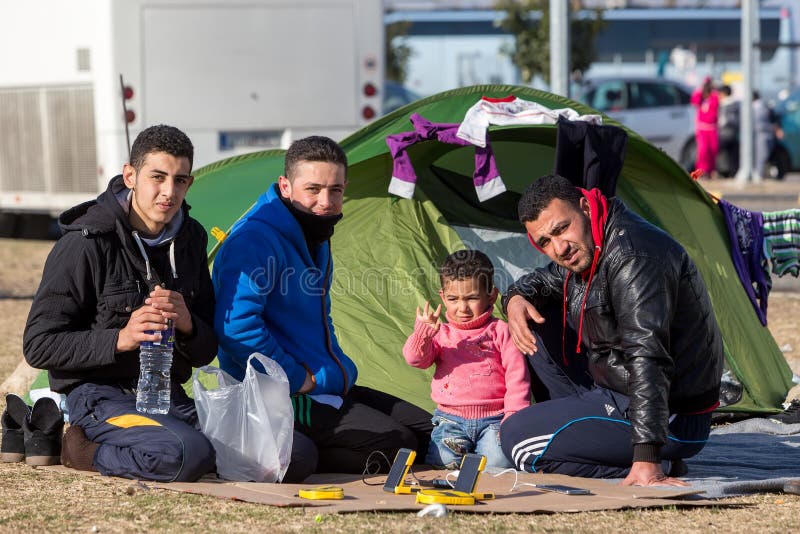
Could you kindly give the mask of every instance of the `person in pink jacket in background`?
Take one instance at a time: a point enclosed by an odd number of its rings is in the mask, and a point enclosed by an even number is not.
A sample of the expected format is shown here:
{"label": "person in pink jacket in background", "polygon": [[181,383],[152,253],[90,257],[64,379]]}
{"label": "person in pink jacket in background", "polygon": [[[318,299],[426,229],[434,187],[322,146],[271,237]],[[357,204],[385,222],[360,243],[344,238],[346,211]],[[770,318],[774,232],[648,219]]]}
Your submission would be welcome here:
{"label": "person in pink jacket in background", "polygon": [[696,168],[702,172],[701,177],[713,178],[716,174],[716,158],[719,146],[718,135],[718,124],[719,96],[712,83],[712,79],[707,76],[704,80],[702,86],[694,91],[691,97],[691,103],[697,109],[695,124],[696,146]]}
{"label": "person in pink jacket in background", "polygon": [[447,323],[440,322],[441,303],[434,312],[426,300],[423,311],[418,306],[414,330],[403,347],[403,356],[410,365],[423,369],[436,365],[431,396],[437,405],[432,421],[434,426],[426,459],[426,464],[453,469],[458,467],[464,454],[474,452],[486,456],[488,467],[511,467],[500,446],[500,424],[505,418],[530,404],[530,376],[526,360],[514,344],[506,322],[491,315],[498,291],[493,282],[494,269],[489,257],[477,250],[462,250],[448,255],[440,271],[441,289],[439,293],[444,303]]}

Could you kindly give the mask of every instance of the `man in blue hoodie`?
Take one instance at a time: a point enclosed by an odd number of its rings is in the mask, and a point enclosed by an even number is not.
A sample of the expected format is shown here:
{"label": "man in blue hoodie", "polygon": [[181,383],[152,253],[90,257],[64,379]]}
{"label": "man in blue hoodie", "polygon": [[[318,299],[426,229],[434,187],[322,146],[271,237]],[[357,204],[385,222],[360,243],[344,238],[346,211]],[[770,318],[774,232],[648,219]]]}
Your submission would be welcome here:
{"label": "man in blue hoodie", "polygon": [[[381,392],[356,385],[357,369],[354,363],[342,350],[335,335],[331,315],[330,287],[333,274],[330,241],[336,223],[341,219],[346,181],[347,160],[342,148],[328,137],[313,136],[295,141],[286,152],[284,174],[257,201],[255,205],[234,227],[215,258],[212,279],[217,299],[214,325],[219,337],[219,360],[221,368],[238,379],[243,378],[248,357],[255,352],[269,356],[282,366],[288,377],[295,411],[295,429],[312,440],[319,449],[318,471],[362,473],[368,466],[372,472],[379,463],[383,471],[388,467],[384,461],[367,466],[371,453],[379,451],[391,459],[400,447],[415,449],[424,457],[430,437],[430,414],[411,404]],[[301,440],[295,442],[295,448],[308,446]],[[295,449],[293,462],[299,455]]]}

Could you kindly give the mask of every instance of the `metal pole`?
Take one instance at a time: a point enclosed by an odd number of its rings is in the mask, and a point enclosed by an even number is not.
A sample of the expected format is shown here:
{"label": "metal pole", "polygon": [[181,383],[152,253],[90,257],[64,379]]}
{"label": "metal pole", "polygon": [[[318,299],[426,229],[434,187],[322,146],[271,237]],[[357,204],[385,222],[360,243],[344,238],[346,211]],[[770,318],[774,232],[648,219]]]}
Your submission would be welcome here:
{"label": "metal pole", "polygon": [[[752,50],[752,63],[750,71],[751,77],[751,95],[753,89],[761,91],[761,82],[760,70],[761,50],[759,46],[761,39],[760,27],[759,0],[754,0],[750,2],[751,17],[750,22],[752,30],[753,45]],[[751,122],[753,134],[751,136],[752,141],[751,146],[752,153],[751,160],[756,165],[755,158],[755,128],[757,127],[754,114],[751,114]],[[756,168],[751,174],[751,181],[759,184],[762,180],[762,173],[765,169]],[[752,108],[752,97],[751,99],[751,110]]]}
{"label": "metal pole", "polygon": [[743,93],[740,105],[740,130],[739,134],[740,150],[739,167],[736,179],[739,186],[747,183],[751,177],[753,164],[753,123],[752,102],[753,44],[753,17],[755,0],[742,0],[741,11],[741,59],[742,87]]}
{"label": "metal pole", "polygon": [[568,0],[549,0],[550,10],[550,69],[551,93],[569,97],[569,12]]}
{"label": "metal pole", "polygon": [[127,108],[125,96],[125,87],[123,79],[123,75],[120,73],[119,77],[120,83],[120,97],[121,97],[123,113],[122,117],[124,125],[125,125],[126,143],[128,158],[130,161],[131,145],[130,141],[129,124],[127,118]]}
{"label": "metal pole", "polygon": [[753,40],[751,73],[752,77],[752,86],[756,89],[761,90],[761,77],[760,73],[761,65],[761,50],[760,45],[761,39],[760,24],[759,1],[756,0],[751,3],[751,17],[750,21],[752,29],[752,40]]}

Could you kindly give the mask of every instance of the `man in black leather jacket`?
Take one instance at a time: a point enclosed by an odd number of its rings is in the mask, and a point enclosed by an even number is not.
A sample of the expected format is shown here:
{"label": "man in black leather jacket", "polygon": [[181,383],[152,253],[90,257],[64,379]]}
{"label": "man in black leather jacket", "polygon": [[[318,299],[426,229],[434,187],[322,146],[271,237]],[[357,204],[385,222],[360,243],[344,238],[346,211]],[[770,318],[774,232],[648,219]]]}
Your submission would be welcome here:
{"label": "man in black leather jacket", "polygon": [[547,398],[508,418],[500,431],[504,452],[518,469],[591,477],[624,478],[625,485],[686,485],[680,479],[684,459],[700,452],[708,436],[712,411],[717,407],[723,358],[722,340],[703,280],[685,250],[670,236],[633,213],[619,199],[606,199],[598,190],[584,191],[560,176],[546,176],[529,186],[519,202],[519,215],[533,245],[553,261],[519,280],[506,291],[503,301],[513,339],[522,352],[529,355],[531,365],[547,391],[535,394]]}

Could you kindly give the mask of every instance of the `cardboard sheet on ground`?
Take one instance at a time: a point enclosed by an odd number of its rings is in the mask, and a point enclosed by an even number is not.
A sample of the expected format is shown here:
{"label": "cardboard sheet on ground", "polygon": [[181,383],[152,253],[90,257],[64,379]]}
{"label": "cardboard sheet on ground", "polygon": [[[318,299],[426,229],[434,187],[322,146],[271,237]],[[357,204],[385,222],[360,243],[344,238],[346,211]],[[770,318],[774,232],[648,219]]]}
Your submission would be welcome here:
{"label": "cardboard sheet on ground", "polygon": [[[703,499],[698,490],[686,487],[623,487],[609,481],[573,477],[551,474],[516,473],[517,488],[510,492],[515,483],[515,474],[510,472],[495,477],[487,473],[481,474],[476,491],[495,493],[497,498],[469,506],[448,505],[451,511],[487,513],[540,513],[573,512],[672,506],[720,506],[719,501]],[[137,482],[141,487],[163,489],[280,507],[308,507],[319,513],[363,512],[372,511],[419,511],[426,505],[416,504],[414,495],[397,495],[382,491],[386,475],[363,476],[347,474],[316,474],[302,484],[279,484],[223,481],[209,475],[194,483]],[[344,500],[311,500],[298,498],[298,490],[323,485],[335,485],[344,489]],[[559,484],[589,489],[593,494],[572,496],[543,491],[525,484]],[[444,478],[448,471],[421,468],[415,466],[414,475],[421,481],[430,481],[435,478]],[[66,473],[99,476],[96,472],[78,471],[60,466],[48,466],[41,469]],[[413,483],[413,476],[406,477],[406,485]]]}
{"label": "cardboard sheet on ground", "polygon": [[[698,491],[688,488],[623,487],[601,480],[576,478],[559,475],[516,473],[517,488],[512,491],[516,476],[511,472],[494,477],[484,472],[478,483],[477,491],[495,493],[497,498],[469,506],[447,506],[454,511],[496,513],[536,513],[571,512],[685,505],[718,505],[720,503],[697,498]],[[423,508],[423,504],[416,504],[414,495],[396,495],[383,491],[384,474],[363,478],[359,475],[329,474],[313,475],[305,484],[277,484],[221,481],[207,478],[195,483],[146,483],[152,487],[283,507],[312,507],[320,513],[375,511],[417,511]],[[344,500],[307,500],[298,497],[298,490],[321,485],[335,485],[344,489]],[[593,494],[570,496],[543,491],[525,484],[563,484],[589,489]],[[421,480],[429,481],[435,478],[444,478],[446,470],[415,470],[415,475]],[[414,477],[408,476],[405,484],[410,484]]]}

